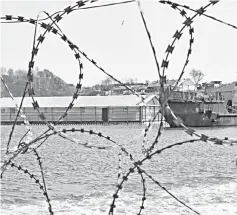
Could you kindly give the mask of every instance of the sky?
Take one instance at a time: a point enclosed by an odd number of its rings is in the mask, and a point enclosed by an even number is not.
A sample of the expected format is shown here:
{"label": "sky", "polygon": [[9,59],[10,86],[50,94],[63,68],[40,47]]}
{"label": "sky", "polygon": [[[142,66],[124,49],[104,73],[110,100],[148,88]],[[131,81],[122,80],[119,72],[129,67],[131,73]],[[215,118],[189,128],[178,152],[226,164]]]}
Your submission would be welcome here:
{"label": "sky", "polygon": [[[143,82],[147,80],[151,81],[159,79],[151,47],[142,21],[137,3],[133,2],[128,4],[75,11],[65,16],[58,24],[66,36],[107,72],[122,81],[133,78]],[[221,80],[225,83],[237,80],[237,30],[202,16],[198,16],[192,24],[194,28],[194,42],[189,64],[186,69],[185,78],[189,77],[189,72],[193,69],[201,70],[205,75],[203,81]],[[141,0],[141,5],[156,51],[159,64],[161,65],[167,46],[172,43],[174,33],[183,26],[184,19],[179,13],[168,6],[160,3],[156,0]],[[27,23],[6,24],[1,23],[1,66],[8,68],[27,70],[30,59],[33,41],[34,26]],[[73,53],[65,43],[56,35],[49,33],[40,48],[34,64],[40,69],[48,69],[68,83],[76,84],[78,79],[78,65]],[[39,13],[41,18],[46,18],[42,11],[46,11],[50,14],[63,9],[70,5],[74,5],[76,1],[32,1],[1,1],[1,17],[7,15],[22,16],[35,19]],[[166,74],[168,79],[177,79],[185,61],[189,44],[189,34],[187,28],[179,41],[175,45],[175,49],[170,59],[169,66]],[[237,0],[220,0],[220,2],[208,8],[205,13],[237,26]],[[89,86],[100,83],[106,76],[83,57],[84,73],[83,86]],[[196,10],[210,1],[176,0],[177,3],[185,4]],[[100,0],[95,3],[86,5],[98,5],[120,1]],[[41,27],[37,31],[38,36],[44,31]],[[188,13],[189,17],[193,15],[192,11]]]}

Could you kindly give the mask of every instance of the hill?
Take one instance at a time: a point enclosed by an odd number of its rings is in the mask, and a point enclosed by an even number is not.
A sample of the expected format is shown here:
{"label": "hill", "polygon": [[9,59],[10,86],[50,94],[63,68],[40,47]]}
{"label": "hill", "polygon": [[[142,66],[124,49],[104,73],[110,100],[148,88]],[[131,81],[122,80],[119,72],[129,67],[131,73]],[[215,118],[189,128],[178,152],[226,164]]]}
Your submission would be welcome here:
{"label": "hill", "polygon": [[[72,96],[75,89],[74,85],[72,84],[68,84],[60,78],[59,77],[54,75],[53,73],[46,69],[42,70],[44,71],[34,71],[33,82],[34,91],[36,96],[44,97],[45,96]],[[6,72],[7,71],[2,68],[1,69],[1,73],[4,80],[14,97],[22,97],[27,78],[27,72],[23,70],[18,70],[14,71],[10,69]],[[4,85],[1,82],[1,97],[9,97],[9,95]]]}

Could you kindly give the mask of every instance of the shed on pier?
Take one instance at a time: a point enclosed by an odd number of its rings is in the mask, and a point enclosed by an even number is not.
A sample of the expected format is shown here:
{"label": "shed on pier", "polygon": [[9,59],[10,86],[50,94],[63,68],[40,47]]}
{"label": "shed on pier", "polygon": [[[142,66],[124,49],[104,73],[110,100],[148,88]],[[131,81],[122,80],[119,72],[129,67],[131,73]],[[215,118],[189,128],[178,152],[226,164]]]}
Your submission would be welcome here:
{"label": "shed on pier", "polygon": [[[66,116],[61,121],[64,123],[82,123],[89,122],[87,123],[110,122],[142,122],[147,121],[156,115],[159,109],[159,101],[157,95],[152,95],[142,98],[135,95],[119,95],[117,96],[80,96],[74,103],[73,107],[68,111]],[[56,122],[63,114],[72,100],[72,97],[35,97],[39,105],[41,111],[49,122]],[[21,98],[15,98],[15,102],[10,98],[0,98],[1,106],[1,123],[10,123],[14,121],[17,113],[16,102],[19,107]],[[22,109],[28,120],[33,123],[40,123],[39,113],[32,106],[32,97],[25,97],[23,104]],[[19,122],[23,122],[23,118],[19,118]]]}

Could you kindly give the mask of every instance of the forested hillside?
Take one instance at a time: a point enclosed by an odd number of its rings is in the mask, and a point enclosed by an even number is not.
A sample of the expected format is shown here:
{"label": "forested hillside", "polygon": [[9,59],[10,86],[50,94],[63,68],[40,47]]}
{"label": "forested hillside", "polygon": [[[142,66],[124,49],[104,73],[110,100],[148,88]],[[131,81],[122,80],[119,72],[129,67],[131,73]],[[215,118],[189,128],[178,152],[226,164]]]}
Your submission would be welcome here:
{"label": "forested hillside", "polygon": [[[43,71],[34,71],[33,82],[34,91],[36,96],[72,96],[75,88],[72,84],[68,84],[60,78],[56,76],[51,72],[48,70],[44,69]],[[14,97],[21,97],[23,93],[27,78],[27,72],[23,70],[17,70],[15,71],[11,69],[7,70],[5,68],[1,68],[1,74],[4,80]],[[3,83],[1,83],[1,97],[9,97],[9,95]]]}

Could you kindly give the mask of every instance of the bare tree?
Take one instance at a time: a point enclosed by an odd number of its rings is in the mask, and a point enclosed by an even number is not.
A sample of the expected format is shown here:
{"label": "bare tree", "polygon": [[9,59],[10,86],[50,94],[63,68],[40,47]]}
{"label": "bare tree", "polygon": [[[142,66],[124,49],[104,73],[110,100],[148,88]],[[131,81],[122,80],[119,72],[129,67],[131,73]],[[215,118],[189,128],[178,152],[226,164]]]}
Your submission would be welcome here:
{"label": "bare tree", "polygon": [[192,80],[194,82],[196,89],[198,85],[203,78],[204,77],[204,73],[203,73],[199,70],[192,69],[190,73],[188,74],[191,76]]}
{"label": "bare tree", "polygon": [[1,75],[3,75],[7,74],[7,69],[5,67],[1,67]]}
{"label": "bare tree", "polygon": [[110,86],[112,84],[113,80],[112,78],[108,76],[109,77],[107,77],[103,80],[102,80],[101,84],[106,86]]}
{"label": "bare tree", "polygon": [[150,84],[150,81],[149,80],[145,80],[145,84],[148,85]]}
{"label": "bare tree", "polygon": [[7,72],[10,77],[13,77],[14,75],[14,70],[10,68],[10,70],[9,68]]}
{"label": "bare tree", "polygon": [[129,78],[124,80],[124,83],[127,84],[133,84],[137,83],[137,78],[130,78],[132,77]]}

